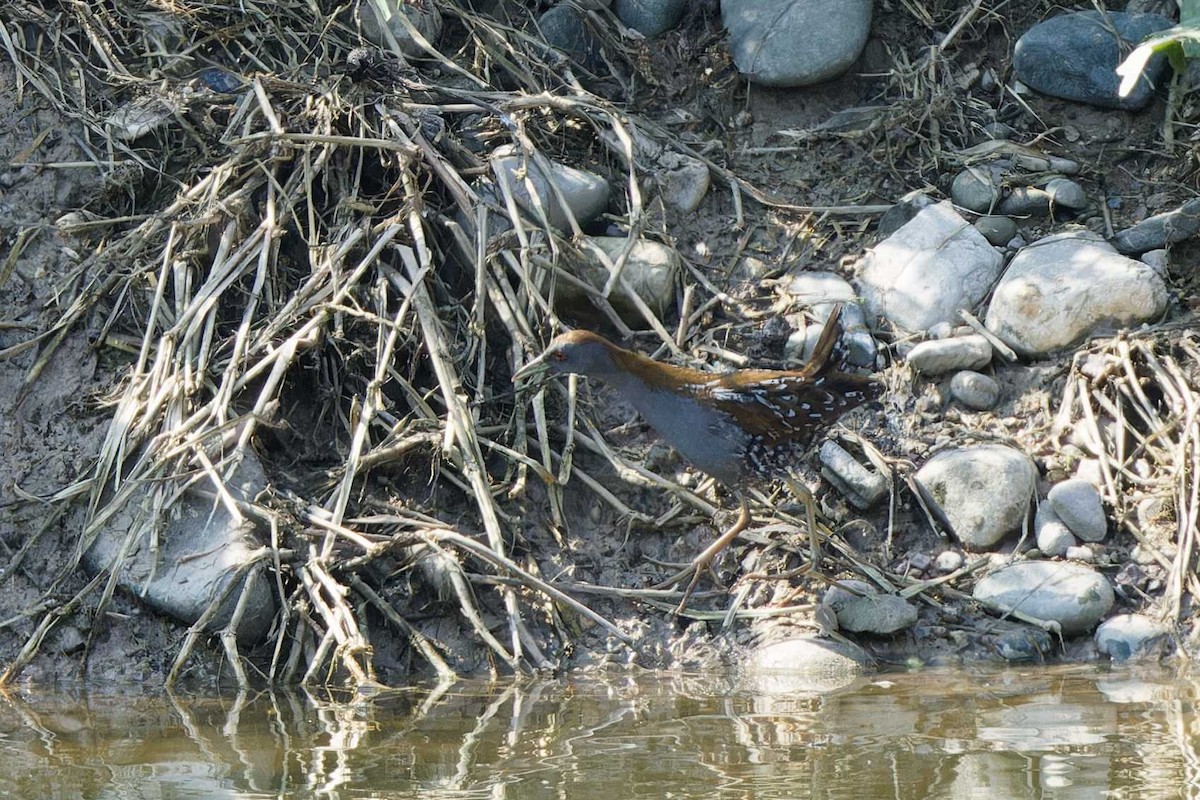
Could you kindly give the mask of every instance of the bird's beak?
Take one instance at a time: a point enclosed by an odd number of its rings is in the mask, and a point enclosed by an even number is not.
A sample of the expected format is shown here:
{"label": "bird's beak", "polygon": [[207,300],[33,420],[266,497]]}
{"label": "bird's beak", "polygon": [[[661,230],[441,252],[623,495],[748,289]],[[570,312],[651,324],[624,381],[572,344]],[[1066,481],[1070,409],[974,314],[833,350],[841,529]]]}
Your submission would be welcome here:
{"label": "bird's beak", "polygon": [[544,355],[531,360],[513,374],[511,382],[516,383],[534,378],[540,377],[545,374],[549,366],[546,361]]}

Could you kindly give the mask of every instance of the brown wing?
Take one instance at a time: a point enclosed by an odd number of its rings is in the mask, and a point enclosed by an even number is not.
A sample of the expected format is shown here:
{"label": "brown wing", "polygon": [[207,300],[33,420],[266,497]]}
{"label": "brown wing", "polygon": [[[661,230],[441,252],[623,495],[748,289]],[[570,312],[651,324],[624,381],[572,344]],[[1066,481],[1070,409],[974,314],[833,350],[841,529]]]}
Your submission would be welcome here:
{"label": "brown wing", "polygon": [[774,439],[795,438],[806,442],[849,410],[880,395],[881,386],[871,377],[837,373],[830,373],[813,378],[797,373],[755,371],[735,373],[709,384],[707,393],[713,406],[733,418],[747,431]]}

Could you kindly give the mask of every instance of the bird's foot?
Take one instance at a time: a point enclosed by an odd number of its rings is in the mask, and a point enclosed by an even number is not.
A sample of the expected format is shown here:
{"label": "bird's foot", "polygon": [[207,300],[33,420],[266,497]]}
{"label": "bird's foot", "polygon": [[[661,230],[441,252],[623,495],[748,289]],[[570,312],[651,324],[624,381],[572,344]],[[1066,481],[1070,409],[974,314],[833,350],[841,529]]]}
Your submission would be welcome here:
{"label": "bird's foot", "polygon": [[686,567],[663,581],[653,586],[654,589],[670,589],[687,580],[687,586],[679,603],[673,613],[676,617],[685,609],[687,602],[695,590],[702,576],[706,572],[711,576],[714,583],[722,589],[726,588],[712,567],[712,557],[705,558],[703,553]]}

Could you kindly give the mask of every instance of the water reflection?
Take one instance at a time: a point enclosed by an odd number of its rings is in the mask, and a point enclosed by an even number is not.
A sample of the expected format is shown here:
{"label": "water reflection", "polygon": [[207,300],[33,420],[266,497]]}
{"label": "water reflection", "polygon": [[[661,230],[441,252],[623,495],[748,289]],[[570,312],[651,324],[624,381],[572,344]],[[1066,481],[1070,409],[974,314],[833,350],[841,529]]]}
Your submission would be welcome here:
{"label": "water reflection", "polygon": [[1200,750],[1195,713],[1198,681],[1163,672],[1109,672],[1093,668],[989,673],[936,672],[883,676],[825,695],[774,684],[749,688],[726,677],[650,676],[488,684],[460,683],[365,698],[277,692],[221,698],[144,695],[19,693],[0,697],[0,796],[24,798],[394,797],[399,798],[693,798],[999,798],[1196,797],[1200,790]]}

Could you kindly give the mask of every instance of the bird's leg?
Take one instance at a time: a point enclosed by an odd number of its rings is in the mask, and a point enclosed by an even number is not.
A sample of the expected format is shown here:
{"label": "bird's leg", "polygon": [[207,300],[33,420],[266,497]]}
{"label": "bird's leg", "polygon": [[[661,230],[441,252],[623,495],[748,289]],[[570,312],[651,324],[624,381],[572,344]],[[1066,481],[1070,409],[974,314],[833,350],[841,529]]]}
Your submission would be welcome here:
{"label": "bird's leg", "polygon": [[815,499],[812,493],[803,482],[790,476],[784,476],[784,481],[805,507],[806,517],[810,541],[810,563],[805,571],[810,571],[820,564],[822,557],[818,531],[816,526],[815,513]]}
{"label": "bird's leg", "polygon": [[737,521],[701,553],[695,557],[689,566],[654,587],[658,589],[668,588],[691,576],[691,580],[674,614],[679,614],[684,608],[699,581],[701,575],[706,569],[711,570],[711,562],[748,527],[751,518],[748,502],[745,495],[739,495],[740,511]]}

